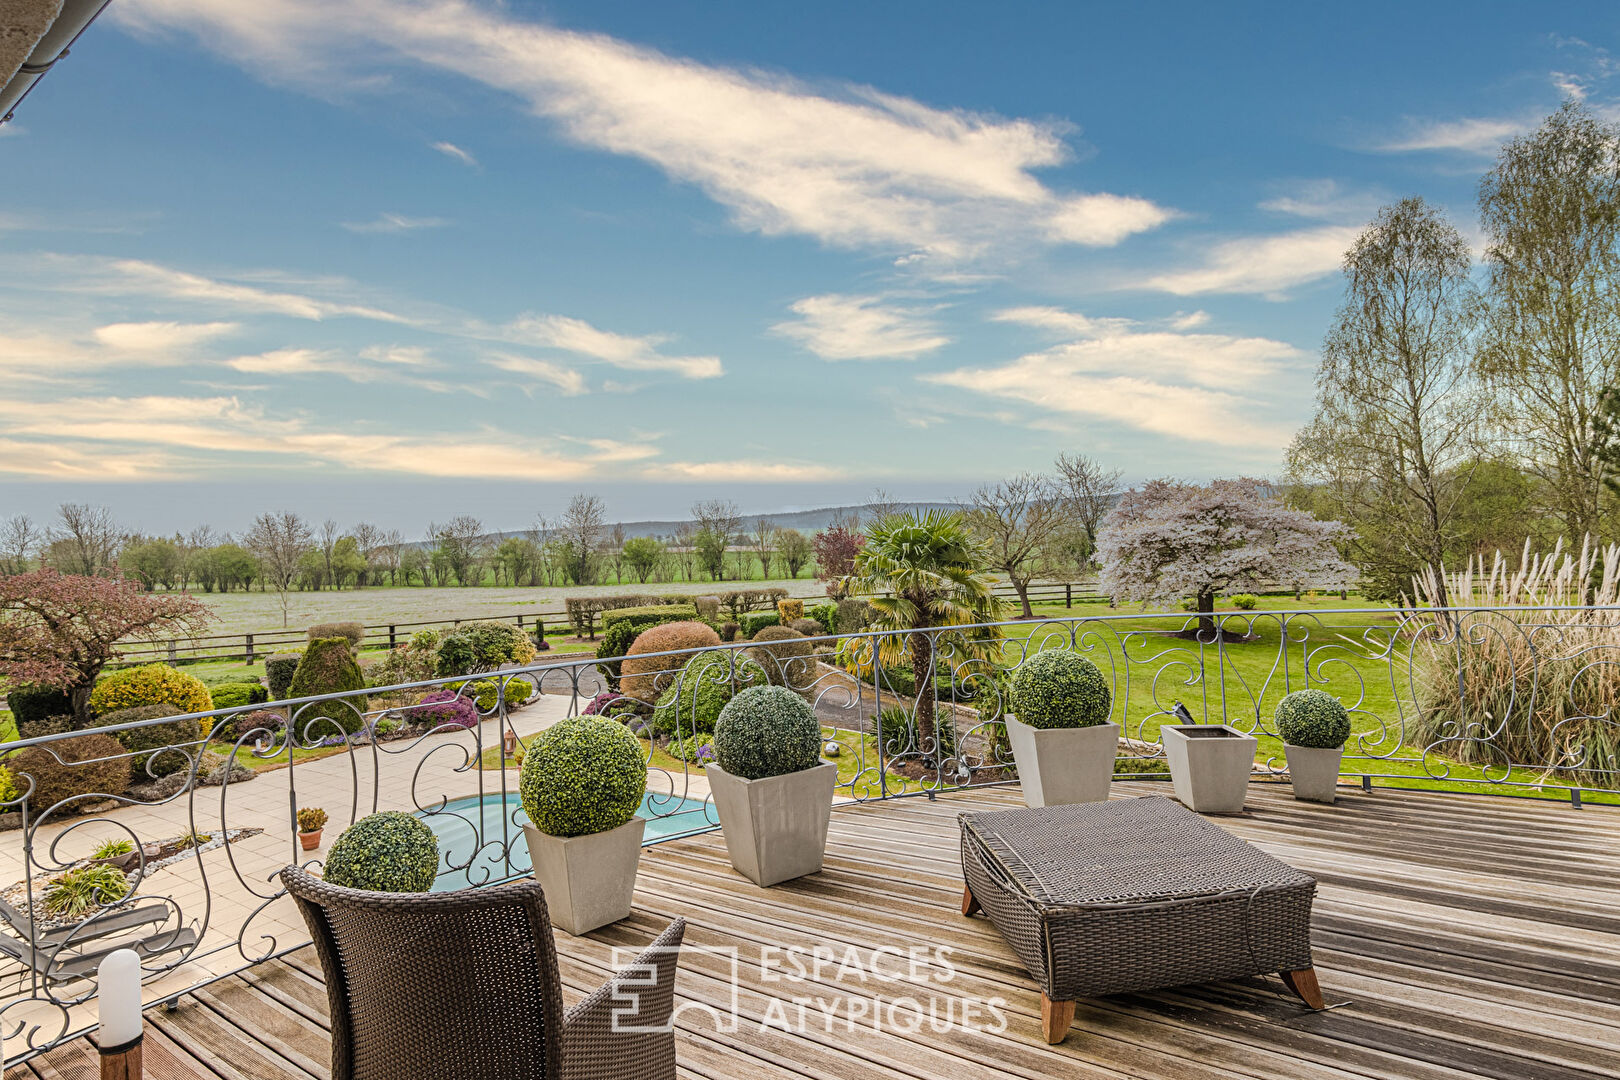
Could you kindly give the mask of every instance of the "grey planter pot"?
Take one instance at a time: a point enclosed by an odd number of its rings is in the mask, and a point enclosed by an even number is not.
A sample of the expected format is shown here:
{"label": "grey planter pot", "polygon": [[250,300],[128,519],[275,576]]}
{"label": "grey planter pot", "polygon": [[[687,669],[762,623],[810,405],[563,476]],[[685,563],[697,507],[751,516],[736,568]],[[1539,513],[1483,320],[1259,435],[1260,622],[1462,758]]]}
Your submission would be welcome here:
{"label": "grey planter pot", "polygon": [[706,764],[705,770],[731,862],[738,871],[763,888],[822,870],[832,801],[838,766],[827,761],[806,770],[758,780],[743,779],[727,772],[717,764]]}
{"label": "grey planter pot", "polygon": [[1080,728],[1038,729],[1023,723],[1010,714],[1004,718],[1026,806],[1033,807],[1108,800],[1117,753],[1120,726],[1109,723]]}
{"label": "grey planter pot", "polygon": [[551,924],[577,937],[630,915],[646,820],[636,816],[624,825],[604,832],[566,838],[551,836],[526,823],[524,828],[533,866],[533,875],[543,886]]}
{"label": "grey planter pot", "polygon": [[1175,797],[1190,809],[1200,813],[1237,813],[1242,812],[1259,740],[1228,725],[1196,724],[1192,725],[1163,725],[1160,736],[1171,774]]}
{"label": "grey planter pot", "polygon": [[1330,804],[1336,801],[1336,790],[1343,752],[1342,748],[1309,748],[1285,744],[1285,753],[1294,796],[1298,799]]}

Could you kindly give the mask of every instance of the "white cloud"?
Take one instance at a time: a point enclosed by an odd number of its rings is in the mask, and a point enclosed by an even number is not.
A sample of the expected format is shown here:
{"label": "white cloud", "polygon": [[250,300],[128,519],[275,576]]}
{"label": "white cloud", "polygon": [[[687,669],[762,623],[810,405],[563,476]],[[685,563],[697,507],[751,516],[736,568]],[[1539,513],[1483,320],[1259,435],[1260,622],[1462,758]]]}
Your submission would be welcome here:
{"label": "white cloud", "polygon": [[169,321],[160,322],[118,323],[101,326],[91,334],[98,343],[115,350],[138,352],[185,350],[208,341],[237,332],[241,325],[234,322],[217,322],[190,324]]}
{"label": "white cloud", "polygon": [[1290,430],[1266,418],[1270,411],[1252,395],[1273,385],[1285,362],[1302,359],[1304,354],[1293,346],[1269,339],[1140,329],[1127,319],[1094,319],[1052,308],[1019,308],[997,313],[997,320],[1071,331],[1081,338],[997,366],[970,368],[922,376],[924,382],[967,390],[993,398],[1019,401],[1054,413],[1102,420],[1153,434],[1221,445],[1273,450],[1286,444]]}
{"label": "white cloud", "polygon": [[1186,331],[1207,324],[1211,318],[1208,312],[1201,310],[1197,310],[1189,313],[1177,312],[1171,319],[1169,324],[1173,330]]}
{"label": "white cloud", "polygon": [[412,367],[425,367],[435,365],[432,355],[426,348],[418,346],[384,345],[373,345],[361,349],[359,354],[362,358],[376,363]]}
{"label": "white cloud", "polygon": [[1328,179],[1301,182],[1291,186],[1287,192],[1259,203],[1259,209],[1293,216],[1344,224],[1365,222],[1375,214],[1383,202],[1375,193],[1363,191],[1349,191],[1336,181]]}
{"label": "white cloud", "polygon": [[496,353],[487,358],[488,363],[500,370],[549,384],[559,390],[563,396],[577,396],[587,392],[584,377],[576,370],[542,359],[503,353]]}
{"label": "white cloud", "polygon": [[1357,226],[1330,225],[1272,236],[1239,238],[1215,243],[1206,254],[1202,266],[1155,275],[1133,283],[1135,287],[1162,291],[1182,296],[1216,293],[1251,293],[1277,299],[1289,288],[1331,275],[1340,268],[1345,253],[1361,231]]}
{"label": "white cloud", "polygon": [[479,163],[472,153],[455,144],[447,141],[439,141],[431,144],[432,149],[472,167],[478,167]]}
{"label": "white cloud", "polygon": [[417,218],[395,213],[386,212],[379,214],[377,219],[367,222],[341,222],[344,229],[357,233],[398,233],[443,227],[449,223],[447,219],[434,217]]}
{"label": "white cloud", "polygon": [[642,475],[650,479],[681,481],[698,480],[714,482],[808,482],[835,479],[844,475],[844,471],[830,466],[747,460],[728,460],[707,462],[678,461],[651,465],[642,470]]}
{"label": "white cloud", "polygon": [[499,332],[502,339],[517,344],[558,349],[599,360],[622,369],[640,371],[669,371],[691,379],[707,379],[723,375],[724,369],[719,358],[711,356],[668,356],[657,350],[668,338],[663,335],[633,336],[603,330],[583,320],[565,316],[528,314],[502,327]]}
{"label": "white cloud", "polygon": [[1378,144],[1374,149],[1387,152],[1449,151],[1481,156],[1494,156],[1505,142],[1534,128],[1535,122],[1533,118],[1478,117],[1443,121],[1435,120],[1408,120],[1406,133]]}
{"label": "white cloud", "polygon": [[827,360],[864,359],[913,359],[948,345],[952,339],[939,333],[931,321],[917,310],[886,302],[884,297],[830,294],[803,298],[790,306],[799,319],[779,323],[772,327],[773,333],[795,340],[815,354]]}
{"label": "white cloud", "polygon": [[1064,125],[941,109],[862,86],[812,88],[785,76],[700,64],[597,34],[580,33],[513,18],[506,11],[447,0],[402,4],[388,0],[355,0],[339,7],[322,0],[127,0],[113,8],[115,19],[142,31],[183,30],[273,80],[294,82],[319,90],[339,78],[356,86],[406,62],[451,71],[511,94],[581,144],[649,162],[674,178],[694,184],[728,209],[739,226],[766,234],[808,234],[832,245],[966,258],[995,247],[1012,251],[1032,240],[1105,246],[1168,220],[1169,212],[1145,199],[1111,194],[1056,192],[1033,174],[1068,160]]}

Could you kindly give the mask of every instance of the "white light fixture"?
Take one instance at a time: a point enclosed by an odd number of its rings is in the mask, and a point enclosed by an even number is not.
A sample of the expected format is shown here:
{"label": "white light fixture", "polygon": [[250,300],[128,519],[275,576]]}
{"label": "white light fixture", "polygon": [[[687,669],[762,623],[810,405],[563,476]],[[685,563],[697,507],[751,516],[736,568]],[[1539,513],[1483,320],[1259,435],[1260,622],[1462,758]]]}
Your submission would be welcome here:
{"label": "white light fixture", "polygon": [[137,953],[130,949],[118,949],[107,955],[98,967],[99,989],[98,997],[99,1021],[96,1042],[101,1055],[101,1080],[138,1080],[142,1075],[141,1044],[143,1035],[141,962]]}

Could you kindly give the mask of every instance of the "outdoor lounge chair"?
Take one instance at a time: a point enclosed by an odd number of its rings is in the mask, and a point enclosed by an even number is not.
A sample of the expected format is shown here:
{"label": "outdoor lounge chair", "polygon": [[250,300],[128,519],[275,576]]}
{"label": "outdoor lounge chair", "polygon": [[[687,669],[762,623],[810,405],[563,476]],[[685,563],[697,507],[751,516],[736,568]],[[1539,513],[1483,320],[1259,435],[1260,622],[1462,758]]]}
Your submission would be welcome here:
{"label": "outdoor lounge chair", "polygon": [[553,934],[541,885],[533,880],[446,893],[400,894],[353,890],[328,884],[293,866],[280,873],[308,923],[325,975],[331,1014],[333,1080],[675,1080],[676,1064],[672,1017],[676,961],[686,925],[677,919],[630,965],[565,1013]]}
{"label": "outdoor lounge chair", "polygon": [[38,928],[24,913],[0,899],[0,917],[17,937],[0,933],[0,953],[39,973],[50,984],[59,984],[93,976],[105,955],[119,948],[131,948],[146,960],[193,948],[199,939],[193,929],[185,927],[162,929],[132,938],[123,935],[138,928],[164,925],[175,911],[168,903],[131,904],[109,908],[72,925],[47,930]]}

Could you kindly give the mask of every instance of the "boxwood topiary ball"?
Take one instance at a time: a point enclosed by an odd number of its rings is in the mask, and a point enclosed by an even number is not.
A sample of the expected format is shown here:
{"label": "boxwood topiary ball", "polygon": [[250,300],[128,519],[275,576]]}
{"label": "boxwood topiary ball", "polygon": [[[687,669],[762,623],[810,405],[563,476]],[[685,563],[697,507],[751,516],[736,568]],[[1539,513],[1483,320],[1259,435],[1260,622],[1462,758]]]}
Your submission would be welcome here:
{"label": "boxwood topiary ball", "polygon": [[813,708],[798,695],[786,687],[765,686],[743,689],[724,706],[716,722],[713,743],[719,767],[735,776],[755,780],[809,769],[818,765],[821,746],[821,729]]}
{"label": "boxwood topiary ball", "polygon": [[1351,733],[1351,723],[1347,710],[1337,698],[1320,689],[1305,689],[1288,694],[1279,702],[1274,715],[1276,730],[1285,743],[1304,748],[1335,749],[1342,748]]}
{"label": "boxwood topiary ball", "polygon": [[1112,696],[1108,681],[1095,664],[1071,652],[1060,650],[1048,650],[1039,653],[1013,672],[1009,693],[1009,708],[1019,721],[1031,727],[1044,729],[1088,727],[1106,723],[1111,713]]}
{"label": "boxwood topiary ball", "polygon": [[428,892],[434,882],[439,864],[438,839],[429,827],[413,815],[399,811],[384,811],[362,818],[343,832],[332,848],[325,865],[325,881],[335,885],[362,890],[402,893]]}
{"label": "boxwood topiary ball", "polygon": [[540,733],[528,744],[520,772],[519,792],[525,812],[538,830],[554,836],[571,837],[606,831],[626,824],[639,810],[648,781],[641,743],[617,720],[595,716],[582,716],[565,720]]}

